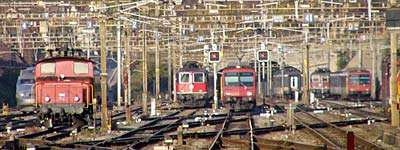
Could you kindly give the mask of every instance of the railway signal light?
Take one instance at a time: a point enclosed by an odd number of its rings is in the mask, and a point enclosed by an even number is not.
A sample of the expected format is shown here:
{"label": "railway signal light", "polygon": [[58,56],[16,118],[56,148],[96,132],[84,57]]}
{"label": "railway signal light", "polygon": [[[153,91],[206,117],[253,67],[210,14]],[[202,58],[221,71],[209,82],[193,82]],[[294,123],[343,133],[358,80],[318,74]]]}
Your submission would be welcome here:
{"label": "railway signal light", "polygon": [[267,62],[269,59],[269,51],[267,50],[259,50],[257,53],[257,58],[259,62]]}
{"label": "railway signal light", "polygon": [[218,62],[220,62],[220,52],[218,51],[210,51],[209,54],[209,62],[213,63]]}

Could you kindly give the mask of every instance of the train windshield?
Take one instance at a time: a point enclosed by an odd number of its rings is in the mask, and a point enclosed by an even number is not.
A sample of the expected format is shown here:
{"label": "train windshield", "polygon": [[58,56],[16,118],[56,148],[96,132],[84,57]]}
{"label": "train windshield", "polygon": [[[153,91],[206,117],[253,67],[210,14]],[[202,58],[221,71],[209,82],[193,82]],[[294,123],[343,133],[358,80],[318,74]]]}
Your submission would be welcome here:
{"label": "train windshield", "polygon": [[19,82],[19,84],[34,84],[34,79],[20,79]]}
{"label": "train windshield", "polygon": [[202,73],[194,73],[194,82],[204,82],[204,74]]}
{"label": "train windshield", "polygon": [[240,79],[242,86],[254,86],[253,77],[253,73],[249,72],[242,72],[244,73],[240,73]]}
{"label": "train windshield", "polygon": [[253,73],[249,72],[243,72],[239,73],[226,73],[224,74],[225,78],[225,86],[231,86],[229,87],[240,86],[254,86],[253,75]]}
{"label": "train windshield", "polygon": [[188,73],[180,73],[179,76],[179,80],[180,78],[179,83],[189,83],[190,81],[190,74]]}
{"label": "train windshield", "polygon": [[370,79],[369,75],[362,74],[360,75],[350,75],[350,84],[368,84],[370,83]]}

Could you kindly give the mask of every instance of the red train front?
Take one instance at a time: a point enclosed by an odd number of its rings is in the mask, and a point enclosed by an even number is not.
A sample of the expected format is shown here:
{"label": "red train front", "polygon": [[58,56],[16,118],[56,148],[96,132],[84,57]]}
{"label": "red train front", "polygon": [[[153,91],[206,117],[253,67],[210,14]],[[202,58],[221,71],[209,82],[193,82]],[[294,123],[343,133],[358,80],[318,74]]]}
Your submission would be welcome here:
{"label": "red train front", "polygon": [[370,72],[366,71],[354,71],[356,72],[351,72],[349,73],[348,86],[348,92],[350,96],[357,96],[370,97],[371,93],[371,76]]}
{"label": "red train front", "polygon": [[36,106],[40,112],[40,117],[53,117],[57,116],[61,118],[66,116],[77,115],[75,114],[82,115],[89,114],[91,109],[94,90],[93,88],[94,76],[93,72],[94,68],[92,61],[81,58],[67,57],[55,57],[42,60],[38,62],[35,68]]}
{"label": "red train front", "polygon": [[213,95],[213,78],[212,76],[206,69],[202,68],[201,64],[197,62],[192,62],[190,61],[185,63],[183,68],[178,69],[176,76],[177,77],[176,82],[177,98],[181,101],[191,101],[191,104],[196,105],[194,104],[203,106],[204,105],[200,102],[205,102],[205,101],[210,99]]}
{"label": "red train front", "polygon": [[256,103],[256,75],[254,69],[250,68],[246,68],[238,66],[233,67],[229,67],[225,68],[222,72],[221,79],[221,89],[222,103],[226,104],[232,108],[238,108],[243,109],[241,108],[249,109],[255,107]]}
{"label": "red train front", "polygon": [[327,69],[317,69],[316,71],[311,74],[310,88],[313,93],[314,93],[316,97],[322,98],[329,97],[330,95],[330,71]]}
{"label": "red train front", "polygon": [[370,98],[371,94],[371,73],[365,70],[348,70],[344,72],[337,72],[331,73],[331,94],[333,95],[340,96],[344,98],[359,98],[361,97]]}

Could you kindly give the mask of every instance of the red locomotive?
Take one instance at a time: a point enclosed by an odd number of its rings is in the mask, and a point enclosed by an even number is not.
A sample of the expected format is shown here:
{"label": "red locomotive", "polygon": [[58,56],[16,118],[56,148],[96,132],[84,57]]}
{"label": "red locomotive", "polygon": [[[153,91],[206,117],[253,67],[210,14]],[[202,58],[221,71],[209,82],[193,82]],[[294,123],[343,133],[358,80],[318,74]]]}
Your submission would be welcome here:
{"label": "red locomotive", "polygon": [[312,73],[310,77],[311,79],[310,84],[310,88],[311,92],[315,94],[316,97],[321,98],[329,97],[330,95],[330,70],[329,70],[325,68],[321,68]]}
{"label": "red locomotive", "polygon": [[85,117],[91,114],[92,106],[92,102],[94,95],[94,66],[92,61],[83,58],[67,57],[55,57],[49,58],[37,62],[35,69],[36,106],[40,113],[40,119],[50,118],[54,121],[61,119],[70,118],[73,116]]}
{"label": "red locomotive", "polygon": [[337,72],[331,73],[331,94],[333,95],[340,96],[344,98],[359,98],[361,97],[366,98],[370,98],[371,94],[371,75],[369,71],[363,70],[346,70],[348,71],[341,72]]}
{"label": "red locomotive", "polygon": [[191,104],[194,104],[201,105],[200,101],[206,102],[205,101],[210,99],[213,95],[213,78],[211,74],[205,69],[200,67],[202,66],[197,63],[198,62],[187,62],[184,66],[183,68],[178,69],[176,77],[177,77],[176,87],[177,93],[177,98],[182,101],[191,101]]}
{"label": "red locomotive", "polygon": [[232,67],[230,66],[223,69],[220,81],[222,91],[221,96],[222,102],[233,109],[237,108],[242,109],[244,106],[244,109],[250,109],[256,106],[256,75],[254,69],[245,67],[238,66]]}

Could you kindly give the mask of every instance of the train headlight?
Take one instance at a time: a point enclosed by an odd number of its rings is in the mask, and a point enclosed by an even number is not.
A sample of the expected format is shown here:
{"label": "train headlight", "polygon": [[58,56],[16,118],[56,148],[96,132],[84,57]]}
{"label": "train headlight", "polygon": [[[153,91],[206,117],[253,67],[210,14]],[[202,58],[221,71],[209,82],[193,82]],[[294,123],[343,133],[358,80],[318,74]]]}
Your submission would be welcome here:
{"label": "train headlight", "polygon": [[354,91],[354,89],[350,89],[350,91]]}
{"label": "train headlight", "polygon": [[25,94],[24,93],[20,93],[20,95],[22,98]]}
{"label": "train headlight", "polygon": [[247,96],[252,96],[252,92],[247,92]]}
{"label": "train headlight", "polygon": [[45,99],[45,101],[49,102],[51,100],[49,96],[46,96]]}
{"label": "train headlight", "polygon": [[232,94],[230,93],[226,93],[227,96],[230,96]]}
{"label": "train headlight", "polygon": [[366,89],[366,91],[369,91],[369,89]]}
{"label": "train headlight", "polygon": [[77,102],[81,99],[77,96],[75,96],[74,100]]}

